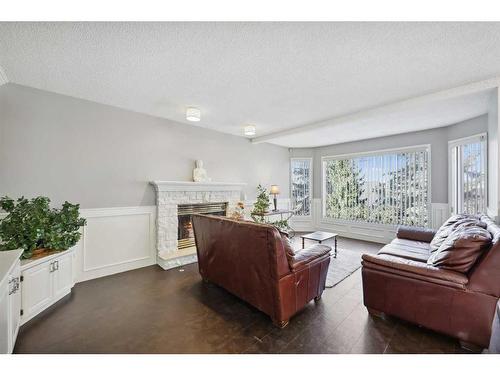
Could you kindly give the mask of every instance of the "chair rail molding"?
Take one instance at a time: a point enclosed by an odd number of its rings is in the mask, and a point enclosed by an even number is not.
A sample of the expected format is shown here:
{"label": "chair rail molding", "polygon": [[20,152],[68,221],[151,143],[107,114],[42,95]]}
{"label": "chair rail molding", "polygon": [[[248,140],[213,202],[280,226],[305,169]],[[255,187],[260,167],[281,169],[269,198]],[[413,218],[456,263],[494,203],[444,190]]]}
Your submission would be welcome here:
{"label": "chair rail molding", "polygon": [[[378,224],[346,221],[329,219],[322,216],[322,200],[314,197],[312,209],[312,222],[302,223],[294,222],[294,229],[298,231],[320,230],[331,231],[335,232],[345,237],[382,243],[389,243],[395,236],[397,226]],[[437,229],[449,216],[449,207],[448,203],[432,203],[431,208],[430,227]]]}

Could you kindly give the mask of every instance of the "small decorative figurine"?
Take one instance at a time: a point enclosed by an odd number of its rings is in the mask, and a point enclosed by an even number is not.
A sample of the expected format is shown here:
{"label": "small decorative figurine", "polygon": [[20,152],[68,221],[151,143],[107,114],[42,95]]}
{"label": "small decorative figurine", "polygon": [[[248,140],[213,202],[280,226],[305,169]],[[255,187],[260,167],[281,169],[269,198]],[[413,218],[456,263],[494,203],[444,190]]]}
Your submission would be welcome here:
{"label": "small decorative figurine", "polygon": [[201,160],[196,160],[195,164],[196,166],[193,171],[193,181],[196,182],[208,182],[212,180],[208,177],[206,170],[203,167],[203,161]]}
{"label": "small decorative figurine", "polygon": [[244,203],[240,201],[241,202],[238,202],[236,206],[232,211],[229,216],[231,218],[237,220],[244,220],[245,216],[245,208]]}

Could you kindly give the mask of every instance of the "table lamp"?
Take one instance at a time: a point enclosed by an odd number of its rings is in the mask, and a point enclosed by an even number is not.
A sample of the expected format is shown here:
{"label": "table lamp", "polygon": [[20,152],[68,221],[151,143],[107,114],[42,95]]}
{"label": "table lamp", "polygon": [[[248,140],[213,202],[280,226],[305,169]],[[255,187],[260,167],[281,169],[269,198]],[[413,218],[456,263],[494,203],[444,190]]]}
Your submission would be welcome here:
{"label": "table lamp", "polygon": [[279,190],[279,186],[277,185],[271,185],[270,192],[274,197],[273,200],[274,206],[274,210],[272,211],[277,211],[277,196],[280,192]]}

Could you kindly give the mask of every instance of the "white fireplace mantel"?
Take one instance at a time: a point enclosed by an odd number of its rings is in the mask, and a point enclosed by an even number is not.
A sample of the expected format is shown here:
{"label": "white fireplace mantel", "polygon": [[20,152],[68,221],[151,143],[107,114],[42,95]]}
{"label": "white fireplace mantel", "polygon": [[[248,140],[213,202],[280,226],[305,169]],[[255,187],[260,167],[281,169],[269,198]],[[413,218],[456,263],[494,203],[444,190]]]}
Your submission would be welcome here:
{"label": "white fireplace mantel", "polygon": [[216,191],[232,191],[241,190],[248,184],[244,183],[218,182],[202,182],[180,181],[151,181],[151,183],[155,188],[157,192],[180,191],[201,191],[205,192]]}

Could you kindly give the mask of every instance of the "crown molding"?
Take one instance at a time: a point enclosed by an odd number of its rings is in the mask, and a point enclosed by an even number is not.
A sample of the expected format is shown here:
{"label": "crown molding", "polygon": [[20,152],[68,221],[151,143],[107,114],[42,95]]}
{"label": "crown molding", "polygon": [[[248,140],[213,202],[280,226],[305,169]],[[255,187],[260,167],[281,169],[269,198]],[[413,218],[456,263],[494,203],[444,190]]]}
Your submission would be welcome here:
{"label": "crown molding", "polygon": [[498,88],[500,85],[500,75],[486,80],[479,81],[464,85],[455,87],[448,89],[406,99],[375,107],[369,108],[348,114],[313,123],[307,124],[293,128],[264,135],[252,138],[251,142],[256,144],[270,141],[285,136],[297,134],[304,132],[337,125],[358,120],[362,120],[381,115],[385,115],[395,112],[438,101],[456,98]]}
{"label": "crown molding", "polygon": [[5,72],[3,68],[0,65],[0,86],[1,86],[9,82],[9,81]]}

